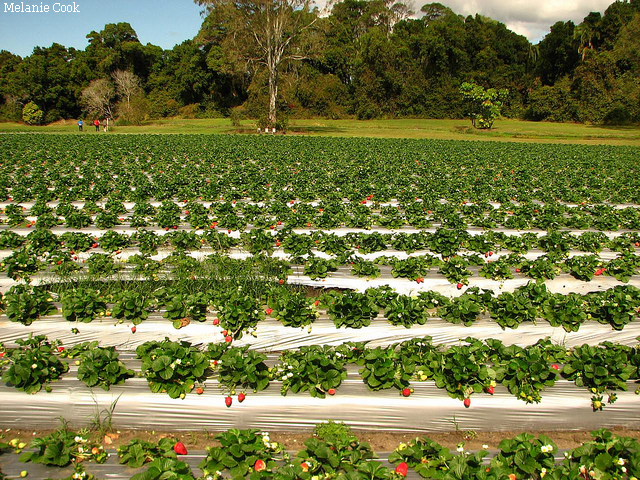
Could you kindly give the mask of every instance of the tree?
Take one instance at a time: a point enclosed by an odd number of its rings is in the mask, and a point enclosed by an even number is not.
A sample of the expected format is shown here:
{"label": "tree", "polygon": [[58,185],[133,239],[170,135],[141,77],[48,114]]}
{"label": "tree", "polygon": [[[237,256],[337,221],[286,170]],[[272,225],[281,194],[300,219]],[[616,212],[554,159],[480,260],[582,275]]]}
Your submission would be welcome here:
{"label": "tree", "polygon": [[122,98],[126,99],[127,109],[130,109],[131,97],[141,93],[140,80],[136,75],[129,71],[125,70],[117,70],[112,73],[112,78],[115,84],[117,92]]}
{"label": "tree", "polygon": [[113,118],[113,102],[115,94],[113,87],[107,79],[99,79],[93,81],[82,91],[81,98],[83,104],[90,113],[106,118]]}
{"label": "tree", "polygon": [[460,87],[460,91],[464,99],[468,104],[467,114],[471,119],[472,124],[475,128],[484,129],[491,129],[496,118],[500,116],[500,109],[502,105],[502,101],[507,97],[508,93],[507,89],[499,90],[491,88],[486,90],[481,86],[471,83],[464,82]]}
{"label": "tree", "polygon": [[22,117],[23,121],[29,125],[36,125],[41,124],[44,117],[42,110],[33,102],[28,102],[24,107],[22,111]]}
{"label": "tree", "polygon": [[310,0],[194,0],[197,4],[205,6],[207,14],[211,20],[202,25],[210,27],[210,31],[201,31],[200,35],[201,39],[217,40],[230,59],[236,59],[243,62],[245,71],[250,71],[255,64],[264,66],[267,70],[269,94],[268,125],[276,126],[276,108],[280,75],[284,62],[308,58],[301,40],[303,34],[318,18],[310,12]]}

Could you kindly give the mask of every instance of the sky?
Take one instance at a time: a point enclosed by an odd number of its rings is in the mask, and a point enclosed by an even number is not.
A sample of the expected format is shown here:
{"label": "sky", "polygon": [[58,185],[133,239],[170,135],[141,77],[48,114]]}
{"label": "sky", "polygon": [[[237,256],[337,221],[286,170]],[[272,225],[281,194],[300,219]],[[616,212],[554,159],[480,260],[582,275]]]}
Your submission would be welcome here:
{"label": "sky", "polygon": [[[196,35],[202,22],[201,8],[191,0],[36,0],[11,1],[0,0],[0,50],[6,50],[24,57],[30,55],[35,46],[49,47],[53,42],[83,50],[88,44],[86,37],[92,30],[101,31],[107,23],[128,22],[137,33],[142,44],[150,43],[168,49]],[[540,41],[549,31],[550,26],[560,20],[564,21],[571,20],[578,24],[591,11],[603,12],[613,0],[440,0],[441,3],[451,8],[454,12],[465,16],[479,14],[499,20],[516,33],[523,35],[533,43]],[[8,10],[12,4],[16,6],[26,5],[48,6],[50,11],[38,13],[17,12]],[[414,0],[413,9],[417,11],[430,0]],[[69,4],[71,12],[53,12]],[[325,0],[319,0],[323,5]]]}

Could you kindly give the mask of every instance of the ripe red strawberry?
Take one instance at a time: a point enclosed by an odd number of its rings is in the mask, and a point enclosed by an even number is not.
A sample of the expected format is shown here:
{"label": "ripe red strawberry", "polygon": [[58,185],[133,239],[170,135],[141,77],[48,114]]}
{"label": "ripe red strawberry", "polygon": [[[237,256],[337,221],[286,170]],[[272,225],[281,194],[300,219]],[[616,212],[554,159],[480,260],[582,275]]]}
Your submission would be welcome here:
{"label": "ripe red strawberry", "polygon": [[231,234],[231,229],[228,229],[228,234]]}
{"label": "ripe red strawberry", "polygon": [[225,342],[229,343],[232,342],[233,339],[232,336],[228,335],[226,336],[225,337]]}
{"label": "ripe red strawberry", "polygon": [[463,403],[465,407],[465,408],[469,408],[471,403],[470,398],[465,398],[463,402]]}
{"label": "ripe red strawberry", "polygon": [[92,248],[97,248],[99,245],[97,242],[92,244]]}
{"label": "ripe red strawberry", "polygon": [[228,332],[226,331],[228,330],[224,330],[221,332],[223,336],[226,336]]}
{"label": "ripe red strawberry", "polygon": [[309,470],[309,466],[306,462],[302,462],[300,465],[301,468],[303,472],[307,472]]}
{"label": "ripe red strawberry", "polygon": [[58,346],[57,349],[57,351],[61,353],[62,352],[64,351],[64,347],[60,346]]}
{"label": "ripe red strawberry", "polygon": [[237,399],[238,397],[238,402],[242,403],[245,400],[246,396],[244,393],[239,393]]}
{"label": "ripe red strawberry", "polygon": [[171,228],[175,229],[179,228],[175,225]]}
{"label": "ripe red strawberry", "polygon": [[402,391],[402,395],[405,397],[409,397],[411,394],[411,390],[408,388],[404,388]]}
{"label": "ripe red strawberry", "polygon": [[277,224],[278,226],[282,225],[282,221],[278,221]]}
{"label": "ripe red strawberry", "polygon": [[520,273],[521,271],[521,269],[519,268],[517,268],[515,269],[516,273]]}
{"label": "ripe red strawberry", "polygon": [[220,322],[218,318],[214,318],[212,322],[214,326],[215,325],[219,325]]}
{"label": "ripe red strawberry", "polygon": [[416,278],[416,283],[421,284],[419,283],[424,283],[424,278],[420,277]]}
{"label": "ripe red strawberry", "polygon": [[131,328],[131,332],[134,333],[136,333],[137,328],[135,327],[137,326],[132,326]]}
{"label": "ripe red strawberry", "polygon": [[457,283],[456,288],[457,286],[458,291],[459,290],[463,287],[463,284],[461,283]]}
{"label": "ripe red strawberry", "polygon": [[552,364],[552,368],[555,370],[559,370],[560,369],[559,365],[555,364]]}
{"label": "ripe red strawberry", "polygon": [[201,395],[205,392],[204,391],[203,388],[199,387],[196,390],[196,394]]}
{"label": "ripe red strawberry", "polygon": [[284,284],[284,280],[282,279],[280,279],[279,282],[280,285],[283,285]]}
{"label": "ripe red strawberry", "polygon": [[490,394],[491,395],[495,394],[494,393],[494,388],[493,386],[489,386],[486,388],[486,392]]}
{"label": "ripe red strawberry", "polygon": [[272,225],[268,228],[273,229],[276,227],[273,225]]}
{"label": "ripe red strawberry", "polygon": [[0,352],[0,358],[4,357],[6,353],[7,352]]}
{"label": "ripe red strawberry", "polygon": [[266,465],[264,461],[260,459],[257,459],[254,465],[254,469],[257,473],[266,469]]}
{"label": "ripe red strawberry", "polygon": [[327,393],[332,396],[335,395],[336,391],[334,388],[331,388],[327,390]]}
{"label": "ripe red strawberry", "polygon": [[267,315],[272,315],[270,314],[274,311],[270,308],[267,308],[265,311]]}
{"label": "ripe red strawberry", "polygon": [[182,442],[178,442],[174,445],[173,449],[176,454],[181,455],[185,455],[188,453],[186,448],[185,446]]}
{"label": "ripe red strawberry", "polygon": [[315,306],[317,307],[319,305],[319,301],[317,299],[314,303]]}
{"label": "ripe red strawberry", "polygon": [[406,462],[402,462],[395,468],[395,472],[400,475],[404,477],[407,475],[408,470],[408,466]]}
{"label": "ripe red strawberry", "polygon": [[231,396],[227,396],[225,399],[225,403],[228,408],[231,407],[232,403],[232,398]]}
{"label": "ripe red strawberry", "polygon": [[494,252],[492,251],[490,251],[488,252],[489,256],[493,256]]}

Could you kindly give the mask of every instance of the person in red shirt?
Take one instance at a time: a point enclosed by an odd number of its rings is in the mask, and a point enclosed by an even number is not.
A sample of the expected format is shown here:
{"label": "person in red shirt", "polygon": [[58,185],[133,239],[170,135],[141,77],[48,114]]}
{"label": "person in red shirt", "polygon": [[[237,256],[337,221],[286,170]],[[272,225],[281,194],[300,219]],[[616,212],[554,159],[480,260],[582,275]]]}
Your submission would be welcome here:
{"label": "person in red shirt", "polygon": [[94,125],[95,127],[97,133],[99,131],[100,123],[98,119],[95,119],[93,122]]}

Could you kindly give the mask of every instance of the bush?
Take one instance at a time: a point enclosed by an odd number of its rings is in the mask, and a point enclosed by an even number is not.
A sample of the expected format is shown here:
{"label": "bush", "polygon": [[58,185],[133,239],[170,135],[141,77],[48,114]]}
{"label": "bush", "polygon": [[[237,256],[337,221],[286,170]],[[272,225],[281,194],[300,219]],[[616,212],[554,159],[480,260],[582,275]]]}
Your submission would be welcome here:
{"label": "bush", "polygon": [[42,123],[44,116],[44,114],[34,102],[28,102],[24,107],[22,111],[22,117],[23,121],[29,125],[38,125]]}
{"label": "bush", "polygon": [[629,125],[632,121],[632,117],[631,113],[626,106],[620,104],[616,104],[608,111],[603,120],[604,125]]}

